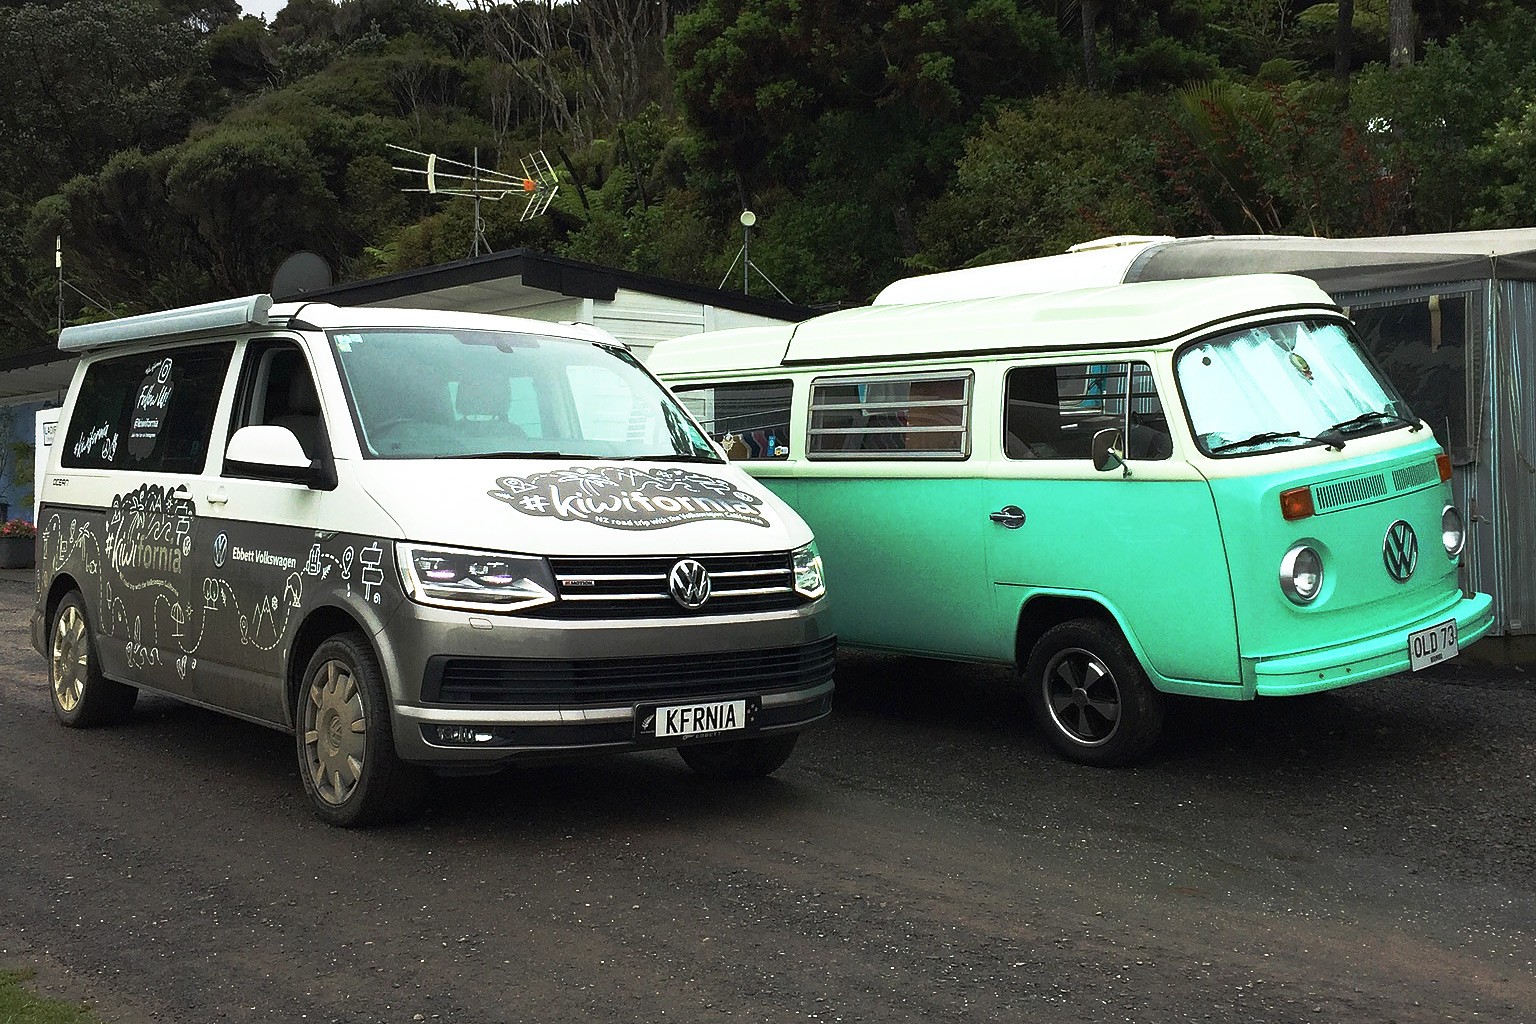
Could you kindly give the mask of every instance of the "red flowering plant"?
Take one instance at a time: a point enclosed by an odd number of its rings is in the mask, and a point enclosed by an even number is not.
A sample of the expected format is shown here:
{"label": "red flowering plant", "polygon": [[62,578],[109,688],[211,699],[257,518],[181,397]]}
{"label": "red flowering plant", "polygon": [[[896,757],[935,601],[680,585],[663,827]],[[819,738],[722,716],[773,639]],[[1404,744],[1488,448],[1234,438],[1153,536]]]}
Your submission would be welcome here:
{"label": "red flowering plant", "polygon": [[0,537],[9,537],[30,538],[35,536],[36,530],[31,522],[21,518],[14,518],[6,521],[0,527]]}

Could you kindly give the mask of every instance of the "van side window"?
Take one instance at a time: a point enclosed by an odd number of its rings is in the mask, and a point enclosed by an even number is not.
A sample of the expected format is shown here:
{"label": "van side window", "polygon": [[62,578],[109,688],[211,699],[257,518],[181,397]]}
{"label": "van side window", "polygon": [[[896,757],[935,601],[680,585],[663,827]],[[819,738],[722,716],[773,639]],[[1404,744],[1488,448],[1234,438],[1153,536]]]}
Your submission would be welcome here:
{"label": "van side window", "polygon": [[239,427],[253,425],[273,425],[286,427],[293,432],[308,458],[317,457],[324,426],[319,398],[309,366],[297,345],[280,341],[256,342],[248,346],[240,393],[240,404],[231,420],[231,433]]}
{"label": "van side window", "polygon": [[87,367],[65,436],[60,465],[71,468],[106,468],[153,472],[193,474],[202,472],[210,444],[211,430],[234,345],[218,344],[103,360]]}
{"label": "van side window", "polygon": [[765,381],[684,387],[675,389],[679,399],[715,440],[721,443],[730,458],[739,461],[787,458],[790,453],[790,422],[792,383],[788,380]]}
{"label": "van side window", "polygon": [[1122,430],[1128,459],[1159,460],[1172,456],[1172,442],[1149,365],[1144,363],[1123,363],[1073,364],[1016,367],[1007,374],[1004,440],[1005,455],[1011,459],[1090,459],[1093,434],[1110,426]]}
{"label": "van side window", "polygon": [[970,405],[972,374],[966,373],[914,374],[816,380],[812,383],[807,453],[814,458],[901,459],[936,458],[967,458],[970,445]]}

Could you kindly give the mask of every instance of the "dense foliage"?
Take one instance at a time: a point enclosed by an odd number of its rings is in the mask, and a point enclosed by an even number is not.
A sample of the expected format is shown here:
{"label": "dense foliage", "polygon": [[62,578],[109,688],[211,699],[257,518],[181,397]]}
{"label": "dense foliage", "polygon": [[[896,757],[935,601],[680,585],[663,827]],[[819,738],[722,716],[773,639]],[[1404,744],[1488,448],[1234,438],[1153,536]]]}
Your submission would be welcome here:
{"label": "dense foliage", "polygon": [[485,240],[495,249],[520,246],[714,286],[740,247],[739,210],[756,211],[753,262],[791,299],[814,304],[858,302],[902,274],[1051,253],[1107,233],[1275,232],[1350,235],[1536,224],[1536,16],[1522,0],[1362,0],[1308,5],[1280,0],[827,0],[536,0],[456,6],[436,0],[293,0],[269,23],[241,15],[236,0],[0,0],[0,206],[0,353],[49,343],[58,317],[55,238],[65,250],[64,318],[84,319],[265,290],[284,256],[313,249],[349,280],[464,257],[473,245],[471,204],[412,192],[393,144],[515,172],[526,153],[543,150],[558,169],[563,187],[547,215],[523,222],[518,200],[483,204]]}

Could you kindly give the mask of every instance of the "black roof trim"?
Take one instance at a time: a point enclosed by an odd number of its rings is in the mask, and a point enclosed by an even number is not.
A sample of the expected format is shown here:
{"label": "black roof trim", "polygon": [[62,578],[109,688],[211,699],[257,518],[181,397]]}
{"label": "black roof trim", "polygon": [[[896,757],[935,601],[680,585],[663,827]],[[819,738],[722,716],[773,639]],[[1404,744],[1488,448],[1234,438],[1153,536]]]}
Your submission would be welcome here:
{"label": "black roof trim", "polygon": [[286,296],[274,296],[277,300],[310,299],[349,305],[398,299],[434,290],[519,276],[524,285],[568,296],[612,301],[619,287],[796,323],[816,315],[818,311],[806,306],[596,265],[519,248]]}

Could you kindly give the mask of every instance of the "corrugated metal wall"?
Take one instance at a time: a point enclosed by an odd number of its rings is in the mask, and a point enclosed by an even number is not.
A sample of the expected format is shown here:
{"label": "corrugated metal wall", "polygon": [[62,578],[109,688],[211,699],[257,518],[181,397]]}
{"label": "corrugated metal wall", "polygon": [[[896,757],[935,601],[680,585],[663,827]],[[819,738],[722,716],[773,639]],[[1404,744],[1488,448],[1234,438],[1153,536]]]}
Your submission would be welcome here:
{"label": "corrugated metal wall", "polygon": [[1497,545],[1495,606],[1503,631],[1515,635],[1536,633],[1536,282],[1501,281],[1497,285],[1490,364],[1491,398],[1493,508]]}

